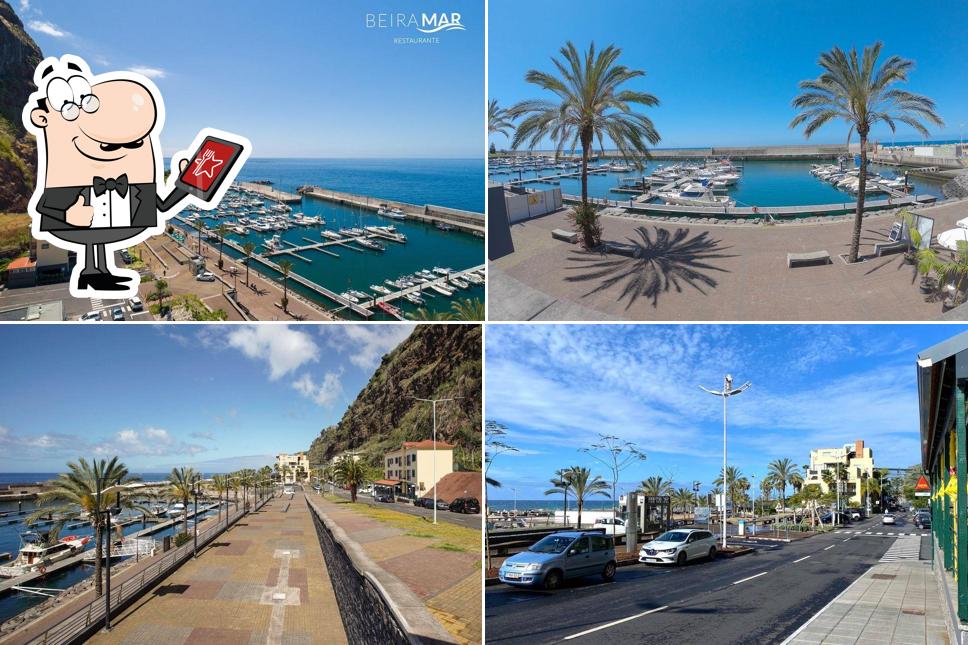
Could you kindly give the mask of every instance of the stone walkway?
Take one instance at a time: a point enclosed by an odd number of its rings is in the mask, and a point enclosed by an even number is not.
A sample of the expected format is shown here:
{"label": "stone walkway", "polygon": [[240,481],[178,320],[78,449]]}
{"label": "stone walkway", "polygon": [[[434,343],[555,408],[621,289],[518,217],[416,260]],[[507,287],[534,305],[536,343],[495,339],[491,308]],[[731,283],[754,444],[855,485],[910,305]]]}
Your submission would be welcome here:
{"label": "stone walkway", "polygon": [[249,515],[199,553],[198,559],[189,561],[113,620],[111,633],[99,633],[88,642],[138,645],[165,644],[245,645],[270,644],[346,643],[346,639],[340,614],[310,515],[300,493],[291,502],[287,497],[271,500],[262,510]]}
{"label": "stone walkway", "polygon": [[784,645],[828,644],[845,645],[940,645],[949,643],[942,601],[929,561],[898,561],[875,565],[832,602],[785,641]]}
{"label": "stone walkway", "polygon": [[[398,578],[418,596],[442,625],[462,643],[480,643],[482,639],[482,576],[480,565],[481,551],[454,550],[444,539],[435,536],[433,524],[426,522],[426,529],[411,531],[393,526],[358,512],[348,503],[335,503],[319,496],[313,496],[313,500],[326,515],[362,547],[368,556],[385,570]],[[471,530],[447,525],[447,531],[466,531]],[[409,521],[426,521],[403,515]]]}

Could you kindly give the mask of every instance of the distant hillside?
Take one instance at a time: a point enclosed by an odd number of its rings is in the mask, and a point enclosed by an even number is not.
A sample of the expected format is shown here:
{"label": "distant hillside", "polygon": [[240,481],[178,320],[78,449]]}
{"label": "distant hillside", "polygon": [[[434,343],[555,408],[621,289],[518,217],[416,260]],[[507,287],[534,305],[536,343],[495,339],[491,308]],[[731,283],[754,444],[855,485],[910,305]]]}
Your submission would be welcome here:
{"label": "distant hillside", "polygon": [[35,139],[26,134],[21,121],[21,113],[26,99],[33,90],[33,70],[42,59],[42,54],[38,46],[26,32],[21,21],[7,1],[0,0],[0,213],[13,212],[25,212],[32,189],[36,170]]}
{"label": "distant hillside", "polygon": [[456,444],[455,459],[465,470],[480,469],[481,448],[482,330],[479,325],[426,325],[418,326],[406,340],[384,357],[380,366],[337,424],[324,429],[309,449],[310,464],[324,463],[346,450],[360,451],[368,462],[378,465],[386,451],[408,441],[430,438],[432,427],[432,405],[416,401],[412,397],[431,398],[464,397],[452,402],[438,404],[437,420],[438,440]]}

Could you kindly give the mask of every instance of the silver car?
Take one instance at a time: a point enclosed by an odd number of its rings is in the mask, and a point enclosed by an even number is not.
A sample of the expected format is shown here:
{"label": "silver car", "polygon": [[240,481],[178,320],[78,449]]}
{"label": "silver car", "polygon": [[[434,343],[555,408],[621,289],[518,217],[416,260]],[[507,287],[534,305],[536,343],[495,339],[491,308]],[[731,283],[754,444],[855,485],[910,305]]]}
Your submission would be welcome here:
{"label": "silver car", "polygon": [[639,563],[648,563],[685,565],[687,561],[702,558],[714,559],[717,552],[717,543],[716,538],[709,530],[695,529],[675,529],[664,533],[654,540],[643,545],[639,553]]}

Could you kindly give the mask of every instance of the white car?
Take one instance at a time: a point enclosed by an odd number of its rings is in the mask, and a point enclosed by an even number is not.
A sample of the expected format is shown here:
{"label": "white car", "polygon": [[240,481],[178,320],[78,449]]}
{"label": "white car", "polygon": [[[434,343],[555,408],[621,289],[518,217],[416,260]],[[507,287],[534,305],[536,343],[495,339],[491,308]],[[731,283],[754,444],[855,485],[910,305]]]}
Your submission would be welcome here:
{"label": "white car", "polygon": [[896,525],[896,519],[893,514],[885,514],[882,518],[882,525]]}
{"label": "white car", "polygon": [[99,311],[91,311],[79,317],[79,321],[85,322],[94,321],[101,321],[101,315]]}
{"label": "white car", "polygon": [[292,486],[285,486],[283,492],[284,494],[288,495],[292,495],[294,494],[294,490]]}
{"label": "white car", "polygon": [[216,279],[213,273],[206,271],[199,273],[196,277],[197,281],[214,282]]}
{"label": "white car", "polygon": [[654,540],[643,545],[639,553],[639,563],[646,563],[685,565],[688,560],[702,558],[715,559],[717,551],[717,539],[709,530],[695,529],[675,529],[664,533]]}
{"label": "white car", "polygon": [[143,302],[138,296],[134,296],[129,300],[129,304],[132,310],[132,311],[139,312],[143,310]]}
{"label": "white car", "polygon": [[611,536],[620,535],[625,535],[626,531],[626,524],[624,520],[617,518],[600,518],[595,521],[593,529],[604,529],[604,533]]}

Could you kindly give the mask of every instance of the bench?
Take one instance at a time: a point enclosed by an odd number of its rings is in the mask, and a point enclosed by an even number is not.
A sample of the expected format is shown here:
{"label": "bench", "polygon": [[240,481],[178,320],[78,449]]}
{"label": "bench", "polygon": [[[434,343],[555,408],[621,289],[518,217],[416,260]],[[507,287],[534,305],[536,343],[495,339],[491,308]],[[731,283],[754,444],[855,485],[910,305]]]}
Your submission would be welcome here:
{"label": "bench", "polygon": [[801,266],[820,265],[830,264],[832,262],[829,253],[825,250],[821,251],[796,253],[787,253],[787,260],[788,268],[792,268]]}
{"label": "bench", "polygon": [[578,239],[578,234],[572,231],[568,231],[561,229],[555,229],[551,231],[552,238],[560,240],[573,244],[577,243]]}
{"label": "bench", "polygon": [[876,243],[874,246],[874,253],[875,257],[881,257],[887,255],[898,253],[906,251],[908,247],[908,243],[904,241],[896,241],[894,242],[890,242]]}

